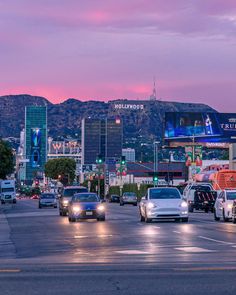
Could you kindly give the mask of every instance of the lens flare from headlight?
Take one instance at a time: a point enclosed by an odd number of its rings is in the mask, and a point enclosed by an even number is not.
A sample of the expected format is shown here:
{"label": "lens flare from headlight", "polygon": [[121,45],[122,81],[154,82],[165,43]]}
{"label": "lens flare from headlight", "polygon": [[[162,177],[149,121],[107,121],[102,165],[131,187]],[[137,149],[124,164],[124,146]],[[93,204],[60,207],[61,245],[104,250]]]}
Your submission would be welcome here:
{"label": "lens flare from headlight", "polygon": [[188,206],[187,202],[183,201],[181,204],[182,209],[183,208],[187,208]]}
{"label": "lens flare from headlight", "polygon": [[151,208],[157,207],[152,203],[148,203],[147,206],[148,209],[153,209]]}
{"label": "lens flare from headlight", "polygon": [[97,210],[102,211],[106,210],[105,209],[105,208],[103,205],[99,205],[97,208]]}
{"label": "lens flare from headlight", "polygon": [[78,206],[73,206],[72,208],[73,212],[80,212],[81,210],[82,209]]}
{"label": "lens flare from headlight", "polygon": [[70,202],[68,200],[64,200],[63,203],[65,205],[66,205]]}
{"label": "lens flare from headlight", "polygon": [[231,204],[229,204],[227,205],[228,209],[232,209],[233,205]]}

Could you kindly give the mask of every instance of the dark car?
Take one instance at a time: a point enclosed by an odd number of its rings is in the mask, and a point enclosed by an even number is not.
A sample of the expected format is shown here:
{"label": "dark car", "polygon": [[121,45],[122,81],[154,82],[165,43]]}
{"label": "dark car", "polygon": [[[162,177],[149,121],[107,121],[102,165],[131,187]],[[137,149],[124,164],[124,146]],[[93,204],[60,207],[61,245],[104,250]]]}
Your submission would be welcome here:
{"label": "dark car", "polygon": [[60,216],[66,216],[68,212],[68,209],[69,203],[74,195],[74,194],[79,193],[89,192],[87,191],[89,190],[85,187],[81,186],[69,186],[64,188],[61,195],[59,199],[59,212]]}
{"label": "dark car", "polygon": [[120,199],[120,206],[123,206],[125,204],[134,204],[132,205],[137,206],[137,197],[135,193],[133,192],[125,192]]}
{"label": "dark car", "polygon": [[108,200],[110,203],[114,202],[115,203],[119,203],[120,201],[120,196],[115,194],[111,194],[113,195],[109,195]]}
{"label": "dark car", "polygon": [[53,193],[42,193],[39,197],[39,209],[41,209],[43,207],[50,207],[57,208],[57,199],[55,194]]}
{"label": "dark car", "polygon": [[78,193],[73,196],[69,204],[68,211],[68,220],[71,222],[75,222],[76,220],[83,219],[97,219],[97,221],[105,221],[105,207],[101,200],[100,199],[97,194],[93,193]]}

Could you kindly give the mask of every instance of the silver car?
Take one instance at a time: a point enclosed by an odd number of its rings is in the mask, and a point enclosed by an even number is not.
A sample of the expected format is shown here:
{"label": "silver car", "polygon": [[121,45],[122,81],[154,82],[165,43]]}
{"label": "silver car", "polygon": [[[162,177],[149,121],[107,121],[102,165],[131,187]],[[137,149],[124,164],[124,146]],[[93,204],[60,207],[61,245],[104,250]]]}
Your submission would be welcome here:
{"label": "silver car", "polygon": [[43,207],[50,207],[57,208],[57,202],[56,195],[53,193],[42,193],[39,197],[39,209],[41,209]]}
{"label": "silver car", "polygon": [[123,194],[120,199],[120,206],[123,206],[125,204],[131,204],[135,206],[137,206],[137,197],[135,193],[133,192],[127,192],[123,193]]}

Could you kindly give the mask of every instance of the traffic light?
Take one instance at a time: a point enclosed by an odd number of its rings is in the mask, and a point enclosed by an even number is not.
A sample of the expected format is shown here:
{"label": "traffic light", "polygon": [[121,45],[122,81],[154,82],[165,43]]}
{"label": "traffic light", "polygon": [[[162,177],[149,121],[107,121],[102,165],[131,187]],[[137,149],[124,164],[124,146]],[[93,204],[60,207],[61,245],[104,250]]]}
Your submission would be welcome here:
{"label": "traffic light", "polygon": [[154,171],[153,177],[153,181],[154,183],[158,183],[158,174],[155,172]]}
{"label": "traffic light", "polygon": [[101,154],[99,154],[96,159],[96,163],[99,164],[103,164],[103,158]]}
{"label": "traffic light", "polygon": [[127,157],[123,156],[121,158],[121,165],[125,165],[126,163],[126,158]]}

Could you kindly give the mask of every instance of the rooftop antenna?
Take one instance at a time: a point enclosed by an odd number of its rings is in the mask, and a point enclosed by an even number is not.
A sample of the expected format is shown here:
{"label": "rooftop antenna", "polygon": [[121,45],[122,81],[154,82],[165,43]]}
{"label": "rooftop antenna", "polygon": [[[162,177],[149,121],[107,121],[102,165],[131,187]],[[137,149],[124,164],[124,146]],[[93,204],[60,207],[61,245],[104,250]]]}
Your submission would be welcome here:
{"label": "rooftop antenna", "polygon": [[155,101],[157,100],[156,93],[156,80],[154,75],[153,80],[153,91],[151,95],[150,96],[150,100]]}

